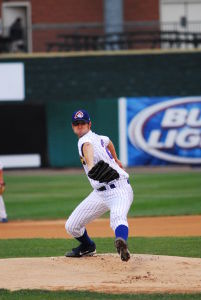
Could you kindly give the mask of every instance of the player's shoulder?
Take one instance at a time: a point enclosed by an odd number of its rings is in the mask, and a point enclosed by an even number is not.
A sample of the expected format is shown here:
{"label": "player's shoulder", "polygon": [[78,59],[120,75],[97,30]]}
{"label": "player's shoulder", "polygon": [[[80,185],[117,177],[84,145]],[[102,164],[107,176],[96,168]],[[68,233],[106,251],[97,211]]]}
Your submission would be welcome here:
{"label": "player's shoulder", "polygon": [[101,140],[101,145],[102,143],[107,146],[108,145],[110,140],[108,136],[101,135],[99,136]]}
{"label": "player's shoulder", "polygon": [[78,142],[78,146],[82,146],[83,144],[88,142],[91,143],[93,139],[92,135],[92,131],[89,131],[89,132],[80,138],[79,138]]}
{"label": "player's shoulder", "polygon": [[100,135],[94,132],[93,132],[90,130],[89,132],[78,140],[78,147],[82,147],[83,145],[83,144],[88,142],[94,145],[101,142],[102,140],[106,146],[109,142],[109,138],[106,136]]}
{"label": "player's shoulder", "polygon": [[108,138],[106,136],[100,135],[94,132],[92,132],[91,137],[91,141],[92,143],[97,144],[101,143],[101,144],[106,142]]}

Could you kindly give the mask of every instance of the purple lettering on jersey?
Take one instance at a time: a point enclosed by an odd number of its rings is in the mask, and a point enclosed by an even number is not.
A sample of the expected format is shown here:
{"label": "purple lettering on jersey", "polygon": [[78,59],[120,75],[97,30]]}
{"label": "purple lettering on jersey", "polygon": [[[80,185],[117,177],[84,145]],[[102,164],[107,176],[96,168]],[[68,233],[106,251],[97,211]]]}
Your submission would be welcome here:
{"label": "purple lettering on jersey", "polygon": [[105,145],[103,140],[101,138],[101,146],[104,147],[108,155],[112,160],[113,158],[113,157],[111,153],[107,147]]}
{"label": "purple lettering on jersey", "polygon": [[105,147],[105,149],[108,155],[112,160],[113,158],[113,157],[111,153],[107,147]]}

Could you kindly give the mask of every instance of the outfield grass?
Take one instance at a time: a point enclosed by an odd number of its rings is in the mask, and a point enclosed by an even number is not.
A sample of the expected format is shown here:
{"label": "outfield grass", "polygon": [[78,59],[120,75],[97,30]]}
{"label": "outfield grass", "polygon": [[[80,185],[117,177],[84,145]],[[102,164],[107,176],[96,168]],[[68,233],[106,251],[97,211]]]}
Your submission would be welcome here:
{"label": "outfield grass", "polygon": [[[5,177],[7,185],[7,189],[4,195],[8,213],[10,219],[50,219],[67,218],[73,210],[92,190],[85,175],[25,175],[27,176],[19,175],[15,176],[7,173]],[[201,174],[198,172],[192,173],[145,174],[139,174],[135,175],[131,174],[130,178],[131,184],[134,188],[135,200],[129,212],[129,217],[136,216],[182,215],[201,214]]]}
{"label": "outfield grass", "polygon": [[120,300],[118,299],[125,300],[129,299],[140,300],[192,300],[196,300],[201,299],[201,294],[151,294],[139,294],[134,295],[130,294],[124,294],[122,295],[118,294],[112,295],[100,293],[85,292],[63,291],[52,292],[48,291],[24,290],[13,292],[5,290],[0,290],[0,300],[25,300],[23,299],[32,300],[71,300],[71,299],[75,300],[86,299],[84,300],[107,299],[115,299]]}
{"label": "outfield grass", "polygon": [[[129,248],[132,253],[145,254],[164,255],[190,257],[194,257],[201,258],[201,237],[159,237],[155,238],[133,237],[129,239]],[[72,239],[11,239],[7,240],[0,240],[0,258],[29,257],[41,257],[62,256],[73,247],[78,245],[78,242]],[[114,239],[110,238],[94,238],[97,248],[97,253],[116,253],[116,250],[114,246]]]}

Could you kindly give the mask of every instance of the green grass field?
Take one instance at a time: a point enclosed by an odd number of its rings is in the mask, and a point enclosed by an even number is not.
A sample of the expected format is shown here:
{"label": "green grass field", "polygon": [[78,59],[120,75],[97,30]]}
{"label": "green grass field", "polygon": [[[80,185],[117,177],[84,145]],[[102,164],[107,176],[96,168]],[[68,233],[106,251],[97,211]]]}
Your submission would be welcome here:
{"label": "green grass field", "polygon": [[[132,253],[145,254],[164,255],[201,258],[201,237],[176,237],[159,237],[155,238],[135,237],[129,237],[129,248]],[[8,240],[0,240],[0,258],[28,257],[41,257],[62,256],[74,246],[78,246],[78,242],[71,239],[12,239]],[[96,242],[97,249],[97,253],[116,253],[114,245],[114,238],[96,238],[92,240]]]}
{"label": "green grass field", "polygon": [[78,300],[83,299],[87,300],[104,299],[115,299],[120,300],[118,299],[125,300],[129,299],[138,300],[194,300],[201,300],[201,294],[170,294],[144,294],[128,295],[130,294],[122,295],[116,294],[114,295],[98,293],[86,292],[67,292],[63,291],[51,292],[50,291],[24,290],[15,292],[11,292],[6,290],[0,290],[0,300],[25,300],[23,299],[32,300]]}
{"label": "green grass field", "polygon": [[[7,184],[7,189],[4,197],[6,204],[8,214],[10,220],[24,219],[52,219],[67,218],[72,211],[83,198],[87,196],[91,189],[87,179],[84,175],[55,175],[51,174],[47,175],[13,175],[7,172],[5,176],[5,180]],[[135,192],[135,200],[129,213],[129,217],[142,216],[185,215],[201,214],[201,172],[190,172],[188,173],[148,174],[131,174],[130,180]],[[138,237],[129,239],[129,247],[133,253],[197,257],[201,258],[201,237],[169,237],[147,238]],[[0,299],[38,299],[42,300],[47,299],[129,299],[155,300],[164,299],[170,300],[201,299],[201,294],[193,294],[189,295],[179,294],[163,294],[110,295],[98,293],[80,292],[70,292],[27,291],[27,290],[12,292],[5,290],[0,290]],[[0,240],[0,258],[25,257],[61,256],[76,244],[74,240],[56,239],[18,239],[14,240]],[[97,238],[95,241],[97,245],[98,253],[114,252],[113,238]]]}
{"label": "green grass field", "polygon": [[[50,219],[67,218],[73,210],[92,190],[85,175],[27,175],[17,176],[6,174],[5,178],[7,185],[7,189],[5,193],[5,200],[10,220],[11,219]],[[130,175],[130,182],[134,189],[135,199],[129,213],[129,217],[138,216],[182,215],[201,214],[201,173],[197,172],[193,173],[146,174]]]}

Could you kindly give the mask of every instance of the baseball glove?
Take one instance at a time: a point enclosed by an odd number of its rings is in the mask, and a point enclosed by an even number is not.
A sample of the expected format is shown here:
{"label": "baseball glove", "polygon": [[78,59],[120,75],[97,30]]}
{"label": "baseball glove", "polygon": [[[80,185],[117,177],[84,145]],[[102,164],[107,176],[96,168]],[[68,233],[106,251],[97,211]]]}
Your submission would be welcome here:
{"label": "baseball glove", "polygon": [[4,193],[5,189],[5,182],[1,182],[0,185],[0,195],[2,195]]}
{"label": "baseball glove", "polygon": [[94,166],[88,173],[88,175],[91,179],[99,181],[101,183],[108,183],[111,181],[119,178],[119,174],[116,170],[109,166],[110,165],[102,160],[95,164]]}

